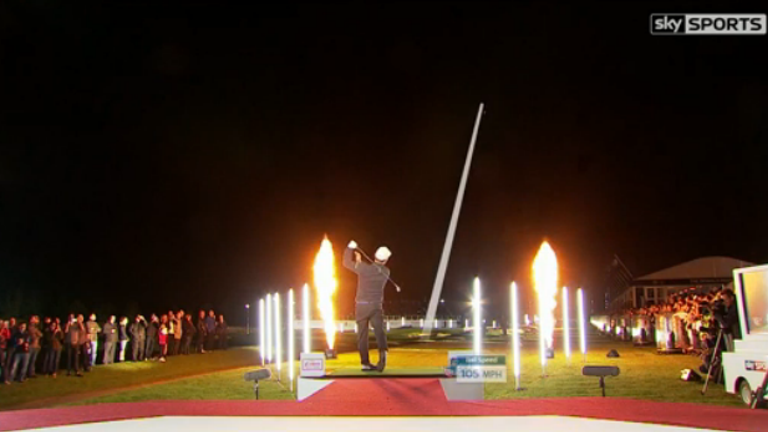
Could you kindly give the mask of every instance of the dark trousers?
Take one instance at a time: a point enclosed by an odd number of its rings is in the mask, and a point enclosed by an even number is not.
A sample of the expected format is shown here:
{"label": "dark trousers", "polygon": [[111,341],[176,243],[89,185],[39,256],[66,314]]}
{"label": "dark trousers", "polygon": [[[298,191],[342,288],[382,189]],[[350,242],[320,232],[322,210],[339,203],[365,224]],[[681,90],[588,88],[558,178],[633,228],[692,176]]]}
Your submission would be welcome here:
{"label": "dark trousers", "polygon": [[225,333],[220,333],[218,336],[218,349],[222,350],[226,350],[228,348],[227,343],[227,337]]}
{"label": "dark trousers", "polygon": [[182,338],[176,339],[174,337],[173,348],[173,355],[178,355],[180,351],[182,343]]}
{"label": "dark trousers", "polygon": [[358,327],[358,348],[361,360],[361,364],[370,364],[368,336],[369,322],[373,327],[379,352],[387,350],[387,343],[383,320],[383,311],[380,304],[358,304],[356,306],[356,320]]}
{"label": "dark trousers", "polygon": [[10,372],[15,352],[15,348],[11,347],[6,348],[5,354],[5,358],[2,367],[3,367],[4,381],[10,381],[9,376],[10,378]]}
{"label": "dark trousers", "polygon": [[147,339],[146,343],[145,358],[150,359],[154,357],[154,352],[157,345],[157,343],[156,338],[152,336],[148,336]]}
{"label": "dark trousers", "polygon": [[37,361],[41,348],[37,347],[38,348],[30,348],[30,354],[28,370],[27,375],[28,377],[32,377],[36,376],[36,365]]}
{"label": "dark trousers", "polygon": [[44,357],[43,374],[53,374],[57,372],[60,360],[61,350],[55,350],[52,348],[47,348]]}
{"label": "dark trousers", "polygon": [[183,337],[183,341],[182,354],[186,355],[190,354],[190,349],[192,338],[191,336],[185,336]]}
{"label": "dark trousers", "polygon": [[172,334],[171,336],[169,333],[167,340],[167,355],[169,356],[173,355],[175,347],[175,339]]}
{"label": "dark trousers", "polygon": [[215,349],[215,334],[213,331],[209,331],[206,338],[206,350],[211,350]]}
{"label": "dark trousers", "polygon": [[78,373],[80,372],[79,366],[80,358],[80,347],[77,345],[67,344],[67,366],[68,374],[73,372]]}
{"label": "dark trousers", "polygon": [[114,363],[117,341],[106,341],[104,347],[103,364],[110,364]]}
{"label": "dark trousers", "polygon": [[205,335],[202,335],[202,334],[197,337],[197,350],[195,350],[199,353],[202,353],[205,349],[204,350],[205,339]]}
{"label": "dark trousers", "polygon": [[138,339],[132,339],[132,361],[140,361],[144,359],[144,340]]}
{"label": "dark trousers", "polygon": [[82,368],[86,371],[90,371],[91,366],[91,357],[90,350],[91,348],[90,341],[87,342],[79,346],[80,350],[80,358],[82,362]]}

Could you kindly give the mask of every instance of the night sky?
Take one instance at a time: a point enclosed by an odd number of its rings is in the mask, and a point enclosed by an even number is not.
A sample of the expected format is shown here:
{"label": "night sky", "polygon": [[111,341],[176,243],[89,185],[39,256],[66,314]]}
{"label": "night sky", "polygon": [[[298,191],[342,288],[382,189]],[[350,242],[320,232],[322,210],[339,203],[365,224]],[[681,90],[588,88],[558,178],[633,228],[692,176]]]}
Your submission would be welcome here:
{"label": "night sky", "polygon": [[[73,308],[114,312],[212,306],[242,321],[242,306],[267,292],[295,287],[310,279],[312,260],[325,233],[339,256],[351,238],[370,254],[382,243],[390,247],[392,276],[404,287],[400,298],[426,301],[433,283],[479,102],[487,104],[444,289],[446,299],[466,299],[473,276],[480,275],[488,293],[504,300],[511,278],[530,291],[530,266],[541,241],[548,238],[559,257],[564,284],[583,285],[594,299],[602,295],[602,273],[616,252],[636,276],[702,256],[723,255],[760,263],[768,261],[768,203],[765,196],[768,155],[768,37],[654,37],[648,34],[650,12],[766,12],[743,4],[579,4],[570,6],[433,3],[382,6],[360,1],[344,5],[282,6],[152,5],[21,1],[0,4],[0,313],[64,313]],[[340,267],[342,306],[351,304],[355,277]]]}

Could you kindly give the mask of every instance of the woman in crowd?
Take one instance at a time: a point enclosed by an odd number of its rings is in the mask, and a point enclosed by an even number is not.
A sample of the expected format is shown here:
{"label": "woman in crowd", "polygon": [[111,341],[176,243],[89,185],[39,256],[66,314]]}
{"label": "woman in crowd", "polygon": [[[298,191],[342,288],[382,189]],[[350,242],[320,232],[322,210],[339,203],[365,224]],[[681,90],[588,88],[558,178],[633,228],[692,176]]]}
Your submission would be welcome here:
{"label": "woman in crowd", "polygon": [[161,317],[159,330],[158,335],[160,350],[161,353],[159,361],[165,363],[168,349],[167,345],[169,336],[169,322],[168,315],[162,315]]}

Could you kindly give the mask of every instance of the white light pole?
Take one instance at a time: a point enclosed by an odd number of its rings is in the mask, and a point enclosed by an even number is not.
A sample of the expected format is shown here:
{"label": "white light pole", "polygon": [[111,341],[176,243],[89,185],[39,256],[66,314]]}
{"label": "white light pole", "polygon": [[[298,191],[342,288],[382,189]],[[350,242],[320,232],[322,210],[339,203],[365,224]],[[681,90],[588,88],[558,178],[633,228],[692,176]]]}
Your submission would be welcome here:
{"label": "white light pole", "polygon": [[482,337],[481,308],[480,280],[477,276],[474,281],[473,299],[474,331],[474,339],[473,344],[474,352],[477,356],[481,354],[481,341]]}
{"label": "white light pole", "polygon": [[309,291],[309,284],[304,284],[302,292],[302,314],[303,334],[302,339],[303,349],[303,353],[310,353],[311,351],[310,319]]}
{"label": "white light pole", "polygon": [[250,304],[245,304],[246,313],[247,321],[247,335],[251,334],[250,333]]}
{"label": "white light pole", "polygon": [[280,313],[280,298],[279,293],[275,293],[274,296],[275,334],[275,348],[276,356],[277,378],[278,382],[280,381],[280,377],[282,358],[282,345],[281,340],[282,338],[280,320],[281,322]]}
{"label": "white light pole", "polygon": [[515,282],[512,282],[511,287],[511,312],[510,314],[512,322],[512,336],[513,358],[513,371],[515,378],[516,390],[520,390],[520,352],[519,329],[518,324],[519,326],[517,287]]}
{"label": "white light pole", "polygon": [[289,372],[290,388],[293,392],[294,368],[295,353],[294,317],[294,291],[292,288],[289,290],[288,305],[288,359],[287,365]]}
{"label": "white light pole", "polygon": [[401,318],[401,327],[405,327],[406,323],[406,320],[404,316],[402,317]]}
{"label": "white light pole", "polygon": [[569,310],[568,287],[563,287],[562,299],[563,317],[563,330],[564,334],[563,338],[565,355],[568,362],[570,362],[571,353],[570,342],[569,315]]}
{"label": "white light pole", "polygon": [[583,291],[580,287],[577,293],[578,299],[577,297],[579,312],[579,324],[580,344],[580,348],[583,356],[583,360],[586,361],[586,354],[587,352],[585,336],[585,325],[584,306]]}
{"label": "white light pole", "polygon": [[262,365],[263,366],[265,365],[266,361],[265,344],[266,346],[265,333],[265,303],[264,299],[259,299],[259,325],[260,345],[259,349]]}
{"label": "white light pole", "polygon": [[273,303],[271,294],[267,294],[266,301],[266,320],[267,322],[266,327],[267,337],[266,339],[267,343],[267,347],[266,351],[267,355],[267,362],[272,364],[274,359],[273,354],[273,324],[272,311]]}

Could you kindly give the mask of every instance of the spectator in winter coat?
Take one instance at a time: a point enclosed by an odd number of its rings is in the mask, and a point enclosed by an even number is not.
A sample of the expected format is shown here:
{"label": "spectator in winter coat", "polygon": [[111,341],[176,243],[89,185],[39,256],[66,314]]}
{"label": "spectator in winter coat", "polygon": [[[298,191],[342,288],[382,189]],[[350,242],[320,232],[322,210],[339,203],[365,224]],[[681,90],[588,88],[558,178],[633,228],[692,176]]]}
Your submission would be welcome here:
{"label": "spectator in winter coat", "polygon": [[218,349],[222,350],[226,350],[228,346],[227,341],[227,325],[224,319],[223,315],[219,315],[216,330],[218,341]]}
{"label": "spectator in winter coat", "polygon": [[183,319],[184,313],[181,309],[175,316],[171,317],[172,325],[174,329],[173,342],[173,355],[178,355],[180,351],[181,347],[183,332]]}
{"label": "spectator in winter coat", "polygon": [[175,337],[174,336],[176,330],[175,323],[175,313],[169,309],[167,316],[168,321],[166,324],[168,334],[167,343],[166,342],[167,347],[167,351],[166,356],[172,355],[174,350]]}
{"label": "spectator in winter coat", "polygon": [[132,340],[132,361],[142,361],[144,358],[146,334],[146,320],[142,315],[138,315],[135,319],[135,321],[130,327],[130,333]]}
{"label": "spectator in winter coat", "polygon": [[12,341],[15,347],[15,351],[9,377],[11,378],[6,380],[6,384],[9,384],[16,377],[18,371],[18,382],[24,382],[25,380],[29,361],[30,339],[25,323],[20,323],[12,336]]}
{"label": "spectator in winter coat", "polygon": [[14,317],[10,317],[6,324],[7,340],[8,340],[5,355],[5,360],[2,365],[3,367],[5,381],[9,382],[9,377],[15,351],[15,344],[11,341],[11,337],[16,330],[16,320]]}
{"label": "spectator in winter coat", "polygon": [[79,368],[80,360],[80,350],[79,343],[81,335],[85,333],[85,329],[82,323],[78,322],[74,315],[70,315],[65,328],[64,333],[66,334],[65,341],[67,352],[67,376],[70,376],[73,371],[75,372],[76,376],[82,376]]}
{"label": "spectator in winter coat", "polygon": [[204,345],[207,338],[207,327],[205,323],[205,312],[202,310],[200,310],[196,328],[197,328],[197,353],[205,353]]}
{"label": "spectator in winter coat", "polygon": [[98,336],[102,330],[100,326],[96,320],[96,315],[91,313],[89,320],[86,324],[86,328],[88,336],[88,341],[90,346],[90,350],[89,365],[92,366],[96,364],[96,360],[98,348]]}
{"label": "spectator in winter coat", "polygon": [[46,348],[46,352],[44,359],[43,373],[51,376],[55,378],[58,371],[64,338],[63,332],[56,322],[51,322],[46,329],[44,336]]}
{"label": "spectator in winter coat", "polygon": [[183,325],[182,324],[183,332],[183,341],[182,354],[188,355],[190,352],[191,342],[196,332],[195,326],[192,320],[192,316],[188,314],[184,316]]}
{"label": "spectator in winter coat", "polygon": [[216,319],[214,311],[210,309],[208,317],[206,317],[205,321],[207,333],[207,339],[206,344],[209,350],[213,350],[214,348],[216,332],[215,333],[216,325]]}
{"label": "spectator in winter coat", "polygon": [[118,331],[116,322],[116,318],[113,314],[104,325],[102,332],[105,334],[105,346],[103,360],[103,364],[110,364],[114,363],[115,357],[116,346],[118,342]]}
{"label": "spectator in winter coat", "polygon": [[40,320],[38,316],[34,315],[30,318],[30,322],[28,328],[28,332],[30,340],[29,351],[28,368],[26,371],[28,378],[36,378],[36,365],[39,354],[41,350],[42,331],[38,328],[40,324]]}
{"label": "spectator in winter coat", "polygon": [[86,324],[83,315],[78,314],[77,319],[78,323],[82,326],[83,331],[80,335],[79,343],[80,353],[81,367],[85,372],[89,372],[91,368],[90,359],[90,350],[91,346]]}
{"label": "spectator in winter coat", "polygon": [[127,344],[129,340],[128,332],[127,327],[128,323],[128,319],[125,317],[121,317],[118,330],[119,334],[118,336],[120,345],[119,359],[120,363],[125,361],[125,352]]}
{"label": "spectator in winter coat", "polygon": [[146,340],[145,359],[153,359],[155,349],[158,345],[158,339],[159,321],[158,317],[152,313],[150,321],[147,326],[146,333]]}

